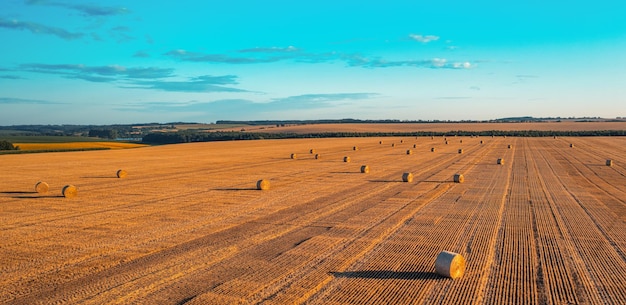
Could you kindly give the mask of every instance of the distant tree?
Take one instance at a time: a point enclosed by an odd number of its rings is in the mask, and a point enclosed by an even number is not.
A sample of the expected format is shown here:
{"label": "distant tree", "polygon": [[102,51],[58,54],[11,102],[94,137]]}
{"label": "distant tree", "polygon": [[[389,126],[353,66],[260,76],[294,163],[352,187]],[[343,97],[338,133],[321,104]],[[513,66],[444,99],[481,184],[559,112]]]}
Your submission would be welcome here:
{"label": "distant tree", "polygon": [[89,137],[98,137],[103,138],[114,139],[118,137],[118,131],[115,129],[91,129],[89,132]]}
{"label": "distant tree", "polygon": [[1,140],[3,141],[0,141],[0,150],[19,150],[19,147],[20,146],[16,147],[10,142],[5,140]]}

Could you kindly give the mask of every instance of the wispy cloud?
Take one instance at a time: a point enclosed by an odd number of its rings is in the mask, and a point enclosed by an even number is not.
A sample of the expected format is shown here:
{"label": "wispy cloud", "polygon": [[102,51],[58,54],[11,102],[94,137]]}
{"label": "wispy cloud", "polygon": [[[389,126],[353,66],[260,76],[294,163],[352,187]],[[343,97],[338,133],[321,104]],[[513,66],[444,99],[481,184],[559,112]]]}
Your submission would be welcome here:
{"label": "wispy cloud", "polygon": [[133,54],[133,57],[140,58],[149,58],[150,56],[150,54],[148,52],[144,51],[138,51]]}
{"label": "wispy cloud", "polygon": [[239,50],[238,52],[243,53],[286,53],[297,52],[301,50],[297,48],[292,46],[287,46],[289,47],[259,47]]}
{"label": "wispy cloud", "polygon": [[116,26],[118,27],[111,28],[109,31],[109,35],[115,40],[119,43],[127,42],[135,40],[136,38],[130,35],[131,29],[127,27],[123,26]]}
{"label": "wispy cloud", "polygon": [[226,87],[229,85],[234,85],[238,84],[236,76],[232,75],[218,76],[205,75],[203,76],[193,77],[183,81],[157,80],[147,80],[149,81],[139,80],[133,81],[131,86],[124,86],[124,88],[145,89],[150,89],[175,92],[249,92],[246,90],[229,87]]}
{"label": "wispy cloud", "polygon": [[0,78],[3,79],[8,79],[15,80],[26,79],[22,77],[21,76],[11,75],[0,75]]}
{"label": "wispy cloud", "polygon": [[468,61],[462,62],[452,62],[442,58],[437,58],[422,60],[409,60],[391,61],[378,58],[370,58],[359,55],[349,55],[341,57],[346,61],[349,66],[357,67],[374,68],[403,67],[415,67],[437,69],[469,69],[475,66]]}
{"label": "wispy cloud", "polygon": [[81,38],[86,34],[82,33],[73,33],[61,28],[48,26],[38,23],[15,20],[8,20],[0,18],[0,28],[5,28],[15,30],[26,30],[31,32],[34,34],[39,34],[52,35],[67,40],[73,40]]}
{"label": "wispy cloud", "polygon": [[26,3],[33,5],[42,5],[55,6],[77,11],[87,16],[107,16],[120,15],[124,14],[129,13],[128,9],[124,7],[110,7],[91,4],[76,4],[64,2],[55,1],[39,0],[27,0]]}
{"label": "wispy cloud", "polygon": [[191,52],[181,49],[168,51],[165,55],[182,61],[197,62],[222,63],[235,64],[244,64],[267,63],[280,61],[293,58],[293,56],[282,56],[252,57],[254,56],[246,57],[238,57],[225,54],[206,54],[198,52]]}
{"label": "wispy cloud", "polygon": [[33,63],[29,64],[24,64],[19,66],[22,71],[63,75],[69,78],[76,78],[99,82],[108,80],[112,81],[125,78],[132,79],[156,79],[169,77],[173,76],[173,69],[169,68],[143,67],[126,67],[118,65],[100,66],[89,66],[81,64],[48,64]]}
{"label": "wispy cloud", "polygon": [[289,60],[302,63],[320,63],[342,61],[352,67],[378,68],[395,67],[413,67],[439,69],[466,69],[473,68],[475,65],[468,61],[452,61],[442,58],[437,58],[417,60],[386,60],[382,58],[373,57],[369,57],[359,54],[345,54],[336,52],[316,53],[309,53],[297,48],[291,46],[286,48],[257,48],[240,50],[236,53],[246,53],[251,55],[244,57],[228,54],[207,54],[199,52],[192,52],[182,49],[172,50],[163,54],[169,57],[182,61],[214,63],[241,64],[252,64],[269,63]]}
{"label": "wispy cloud", "polygon": [[56,102],[43,100],[29,99],[16,98],[8,97],[0,97],[0,104],[33,104],[46,105],[51,104],[49,105],[56,104],[64,104],[62,103]]}
{"label": "wispy cloud", "polygon": [[119,110],[144,112],[148,111],[159,112],[193,112],[224,116],[232,114],[243,115],[254,115],[260,113],[279,111],[300,110],[314,109],[331,107],[338,102],[354,100],[363,100],[377,97],[379,95],[375,93],[333,93],[329,94],[309,94],[272,99],[265,102],[255,102],[244,99],[227,99],[208,102],[194,101],[179,103],[157,102],[122,106]]}
{"label": "wispy cloud", "polygon": [[127,67],[118,65],[100,66],[90,66],[79,64],[50,64],[33,63],[20,65],[18,70],[25,72],[51,74],[60,75],[63,77],[73,79],[79,79],[91,82],[106,83],[116,83],[120,88],[141,89],[150,89],[163,91],[182,92],[248,92],[250,91],[231,87],[233,85],[238,85],[237,76],[233,75],[226,75],[220,76],[206,75],[184,78],[177,77],[174,73],[174,69],[169,68],[147,67]]}
{"label": "wispy cloud", "polygon": [[431,35],[411,34],[410,33],[408,37],[413,40],[424,43],[430,43],[428,42],[439,40],[440,37],[439,36]]}

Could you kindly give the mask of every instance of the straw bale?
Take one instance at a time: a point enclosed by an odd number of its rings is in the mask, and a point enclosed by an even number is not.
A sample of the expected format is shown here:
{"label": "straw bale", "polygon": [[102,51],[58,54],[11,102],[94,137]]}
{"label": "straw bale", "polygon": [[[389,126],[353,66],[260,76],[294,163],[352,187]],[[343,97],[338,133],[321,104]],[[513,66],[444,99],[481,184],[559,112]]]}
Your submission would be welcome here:
{"label": "straw bale", "polygon": [[368,165],[362,165],[360,169],[360,172],[363,173],[369,173],[370,171],[370,169]]}
{"label": "straw bale", "polygon": [[411,182],[413,181],[413,177],[412,173],[408,172],[404,172],[406,173],[403,173],[402,177],[402,181],[405,182]]}
{"label": "straw bale", "polygon": [[269,190],[270,188],[270,182],[268,180],[262,179],[263,180],[258,180],[256,186],[258,191],[259,190]]}
{"label": "straw bale", "polygon": [[445,251],[441,251],[438,255],[435,262],[435,267],[436,273],[441,276],[449,278],[454,279],[462,277],[465,271],[466,264],[465,260],[462,255],[453,252]]}
{"label": "straw bale", "polygon": [[73,185],[67,185],[63,187],[62,191],[62,195],[66,198],[72,198],[77,196],[77,188]]}
{"label": "straw bale", "polygon": [[458,173],[454,175],[454,182],[459,183],[463,183],[464,181],[464,176],[461,174]]}
{"label": "straw bale", "polygon": [[35,184],[35,191],[38,193],[47,193],[49,190],[49,186],[46,182],[40,181]]}

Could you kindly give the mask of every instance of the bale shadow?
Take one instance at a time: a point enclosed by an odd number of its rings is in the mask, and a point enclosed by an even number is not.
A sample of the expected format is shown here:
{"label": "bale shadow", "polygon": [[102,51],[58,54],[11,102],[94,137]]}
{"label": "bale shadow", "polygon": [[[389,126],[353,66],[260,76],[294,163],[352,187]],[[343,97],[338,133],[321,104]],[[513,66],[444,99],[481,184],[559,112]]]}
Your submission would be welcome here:
{"label": "bale shadow", "polygon": [[257,188],[217,188],[215,189],[212,190],[219,191],[257,191]]}
{"label": "bale shadow", "polygon": [[355,278],[378,279],[391,279],[414,280],[443,280],[445,279],[435,273],[431,272],[417,271],[400,271],[378,270],[363,270],[361,271],[330,272],[331,275],[338,278]]}
{"label": "bale shadow", "polygon": [[2,191],[4,192],[0,192],[0,193],[5,194],[11,195],[22,194],[35,194],[38,192],[34,191]]}
{"label": "bale shadow", "polygon": [[90,179],[119,179],[118,177],[114,176],[84,176],[79,178]]}
{"label": "bale shadow", "polygon": [[368,182],[383,183],[406,183],[401,180],[368,180]]}
{"label": "bale shadow", "polygon": [[360,174],[360,170],[359,172],[329,172],[332,174]]}
{"label": "bale shadow", "polygon": [[50,198],[64,198],[64,196],[62,195],[48,195],[46,196],[14,196],[11,198],[18,199],[33,199]]}
{"label": "bale shadow", "polygon": [[447,180],[423,180],[418,182],[433,183],[453,183],[453,181]]}

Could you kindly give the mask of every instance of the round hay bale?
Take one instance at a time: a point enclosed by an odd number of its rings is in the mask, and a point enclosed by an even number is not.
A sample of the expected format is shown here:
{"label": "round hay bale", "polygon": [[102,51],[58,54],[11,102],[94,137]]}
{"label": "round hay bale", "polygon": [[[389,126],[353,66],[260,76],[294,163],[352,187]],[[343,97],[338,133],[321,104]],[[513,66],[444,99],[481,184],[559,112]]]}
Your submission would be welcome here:
{"label": "round hay bale", "polygon": [[393,143],[392,142],[391,147],[395,147],[395,143]]}
{"label": "round hay bale", "polygon": [[409,149],[409,150],[406,151],[407,156],[408,155],[412,155],[413,151]]}
{"label": "round hay bale", "polygon": [[463,149],[458,149],[458,153],[461,154],[463,153]]}
{"label": "round hay bale", "polygon": [[116,172],[116,176],[119,178],[125,178],[127,176],[127,172],[124,170],[121,169]]}
{"label": "round hay bale", "polygon": [[436,149],[433,147],[431,148],[431,152],[435,152]]}
{"label": "round hay bale", "polygon": [[362,173],[366,173],[366,174],[370,172],[370,169],[368,165],[362,165],[360,169],[361,174]]}
{"label": "round hay bale", "polygon": [[463,142],[463,140],[460,140],[461,145]]}
{"label": "round hay bale", "polygon": [[454,182],[457,183],[463,183],[464,181],[464,176],[462,174],[458,174],[458,173],[454,175]]}
{"label": "round hay bale", "polygon": [[46,182],[40,181],[35,184],[35,191],[38,193],[42,193],[40,194],[47,193],[49,190],[49,186]]}
{"label": "round hay bale", "polygon": [[447,251],[443,251],[438,254],[435,263],[435,267],[436,273],[443,277],[447,277],[453,279],[459,278],[463,276],[465,270],[466,264],[465,260],[462,255],[452,252]]}
{"label": "round hay bale", "polygon": [[413,148],[417,148],[417,144],[415,144],[414,143]]}
{"label": "round hay bale", "polygon": [[447,137],[444,137],[444,141],[447,141]]}
{"label": "round hay bale", "polygon": [[484,144],[484,141],[482,140],[481,139],[480,144]]}
{"label": "round hay bale", "polygon": [[67,185],[63,187],[62,191],[62,195],[66,198],[73,198],[77,196],[77,188],[73,185]]}
{"label": "round hay bale", "polygon": [[448,141],[445,141],[446,146],[448,143]]}
{"label": "round hay bale", "polygon": [[402,177],[402,181],[405,182],[411,182],[413,181],[413,177],[412,173],[408,172],[404,172],[406,173],[403,173]]}
{"label": "round hay bale", "polygon": [[572,144],[571,142],[569,145],[570,148],[573,148],[574,146],[573,142]]}
{"label": "round hay bale", "polygon": [[400,143],[404,143],[404,141],[402,140],[400,140]]}
{"label": "round hay bale", "polygon": [[310,154],[315,154],[316,150],[314,149],[310,149]]}
{"label": "round hay bale", "polygon": [[263,180],[258,180],[256,186],[257,190],[269,190],[270,188],[270,182],[268,180],[262,179]]}
{"label": "round hay bale", "polygon": [[383,144],[383,141],[379,141],[379,144]]}
{"label": "round hay bale", "polygon": [[607,159],[606,162],[606,166],[612,167],[611,166],[613,165],[613,161],[611,159]]}
{"label": "round hay bale", "polygon": [[431,136],[431,140],[435,139],[434,138],[434,136]]}
{"label": "round hay bale", "polygon": [[351,158],[349,156],[345,156],[343,159],[343,163],[344,162],[348,163],[351,162]]}
{"label": "round hay bale", "polygon": [[512,147],[512,145],[510,144],[506,147],[509,149],[513,148]]}
{"label": "round hay bale", "polygon": [[353,146],[353,150],[356,151],[359,149],[357,146]]}
{"label": "round hay bale", "polygon": [[504,159],[502,158],[498,158],[497,160],[497,164],[499,165],[503,165],[504,163]]}
{"label": "round hay bale", "polygon": [[291,160],[292,159],[297,159],[297,154],[293,153],[290,155]]}
{"label": "round hay bale", "polygon": [[315,159],[320,159],[321,158],[320,154],[315,154],[315,158],[314,156]]}

